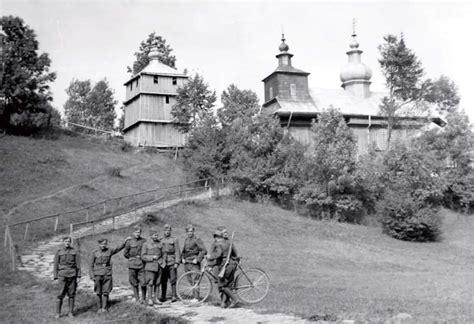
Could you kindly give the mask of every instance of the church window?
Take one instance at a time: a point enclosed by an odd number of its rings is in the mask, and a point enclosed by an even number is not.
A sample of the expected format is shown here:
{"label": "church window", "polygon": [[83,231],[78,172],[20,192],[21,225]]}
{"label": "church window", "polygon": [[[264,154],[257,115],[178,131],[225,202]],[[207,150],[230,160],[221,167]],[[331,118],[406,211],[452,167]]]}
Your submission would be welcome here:
{"label": "church window", "polygon": [[169,96],[165,96],[165,100],[166,104],[169,104]]}
{"label": "church window", "polygon": [[134,90],[133,89],[133,82],[131,82],[130,85],[130,91]]}
{"label": "church window", "polygon": [[173,77],[172,79],[172,83],[173,85],[177,85],[177,77]]}
{"label": "church window", "polygon": [[272,99],[273,97],[273,89],[271,86],[269,89],[269,99]]}
{"label": "church window", "polygon": [[154,84],[158,84],[158,76],[154,75],[156,76],[153,76],[153,80]]}
{"label": "church window", "polygon": [[290,87],[290,95],[293,97],[297,96],[296,95],[296,86],[295,84],[291,84]]}

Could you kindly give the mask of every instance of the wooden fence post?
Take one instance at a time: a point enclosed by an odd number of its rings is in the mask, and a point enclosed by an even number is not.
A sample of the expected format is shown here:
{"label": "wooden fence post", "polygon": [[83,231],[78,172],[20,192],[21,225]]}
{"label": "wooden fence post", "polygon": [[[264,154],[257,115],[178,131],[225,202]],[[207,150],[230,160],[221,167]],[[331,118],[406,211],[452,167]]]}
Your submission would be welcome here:
{"label": "wooden fence post", "polygon": [[29,227],[29,223],[26,223],[25,231],[24,236],[24,238],[22,239],[26,240]]}
{"label": "wooden fence post", "polygon": [[112,219],[112,229],[115,230],[115,216],[113,216]]}
{"label": "wooden fence post", "polygon": [[57,230],[59,219],[59,215],[58,215],[55,220],[54,231],[55,233]]}
{"label": "wooden fence post", "polygon": [[106,212],[106,201],[104,201],[103,213],[105,214]]}
{"label": "wooden fence post", "polygon": [[16,271],[16,261],[15,248],[12,241],[10,233],[10,230],[9,233],[9,243],[10,247],[9,250],[11,258],[12,268],[13,271]]}
{"label": "wooden fence post", "polygon": [[6,249],[8,242],[9,226],[8,227],[8,224],[5,228],[5,235],[4,246]]}
{"label": "wooden fence post", "polygon": [[121,196],[118,200],[118,207],[121,208]]}
{"label": "wooden fence post", "polygon": [[93,234],[95,234],[95,223],[93,220],[92,223]]}
{"label": "wooden fence post", "polygon": [[86,221],[89,221],[89,208],[86,208]]}

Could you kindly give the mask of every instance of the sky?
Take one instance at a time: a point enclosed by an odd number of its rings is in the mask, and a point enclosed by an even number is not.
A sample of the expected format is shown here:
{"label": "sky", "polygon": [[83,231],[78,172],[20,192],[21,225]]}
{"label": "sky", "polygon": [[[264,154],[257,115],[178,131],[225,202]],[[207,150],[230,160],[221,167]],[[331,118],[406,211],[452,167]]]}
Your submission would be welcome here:
{"label": "sky", "polygon": [[254,90],[263,104],[263,79],[277,67],[276,55],[281,41],[282,27],[293,58],[292,65],[309,73],[309,87],[338,89],[341,84],[338,74],[346,63],[354,17],[363,61],[373,72],[371,91],[384,91],[385,87],[378,63],[379,53],[377,48],[383,41],[383,35],[403,33],[407,46],[413,50],[423,64],[426,79],[446,75],[456,83],[461,97],[461,106],[474,121],[474,92],[471,88],[474,66],[472,56],[474,45],[471,34],[474,29],[474,2],[406,1],[247,1],[223,1],[97,0],[0,0],[0,15],[20,16],[36,33],[41,52],[48,53],[52,61],[51,70],[57,72],[57,79],[51,86],[54,98],[53,105],[62,112],[67,97],[65,90],[73,79],[97,81],[106,78],[114,92],[118,110],[125,97],[124,83],[131,77],[126,68],[132,65],[140,43],[153,31],[162,36],[173,49],[178,70],[187,69],[190,74],[200,73],[218,96],[232,83],[243,89]]}

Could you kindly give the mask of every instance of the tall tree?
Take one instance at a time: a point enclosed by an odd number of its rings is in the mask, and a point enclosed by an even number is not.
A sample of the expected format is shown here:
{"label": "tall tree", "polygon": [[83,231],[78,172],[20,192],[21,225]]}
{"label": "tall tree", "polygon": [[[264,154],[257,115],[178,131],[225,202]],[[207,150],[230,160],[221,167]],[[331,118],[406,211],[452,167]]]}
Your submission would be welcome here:
{"label": "tall tree", "polygon": [[221,100],[223,107],[217,111],[217,113],[219,120],[223,126],[229,126],[232,122],[238,118],[251,118],[257,114],[260,108],[257,95],[253,90],[240,90],[236,85],[232,84],[225,90],[224,90],[221,96]]}
{"label": "tall tree", "polygon": [[113,97],[114,92],[109,86],[105,79],[98,82],[91,89],[91,84],[90,80],[83,81],[77,80],[73,80],[66,91],[69,97],[64,106],[65,114],[68,121],[100,129],[112,131],[114,127],[114,121],[116,117],[115,106],[117,102]]}
{"label": "tall tree", "polygon": [[388,122],[388,134],[387,138],[388,146],[390,145],[392,130],[395,124],[397,115],[402,107],[421,98],[423,86],[421,79],[424,73],[421,62],[413,52],[406,45],[403,35],[399,38],[393,35],[386,35],[384,38],[384,43],[378,47],[381,57],[379,61],[386,85],[389,92],[388,96],[384,98],[380,106],[380,110],[383,115],[387,116]]}
{"label": "tall tree", "polygon": [[7,16],[0,17],[0,23],[5,35],[1,45],[1,52],[2,58],[0,80],[0,128],[10,132],[14,131],[14,126],[11,122],[12,115],[21,116],[23,120],[37,119],[30,114],[47,113],[49,105],[48,102],[52,100],[51,94],[49,90],[49,83],[55,80],[57,74],[49,71],[51,61],[46,53],[39,54],[38,49],[39,45],[34,30],[24,23],[20,17]]}
{"label": "tall tree", "polygon": [[212,109],[217,98],[215,91],[210,91],[209,86],[199,74],[195,74],[181,87],[177,88],[177,93],[176,102],[173,106],[171,112],[175,122],[178,122],[177,127],[181,132],[186,133],[191,129],[197,126],[201,120],[204,120],[206,116],[213,113]]}
{"label": "tall tree", "polygon": [[458,107],[460,101],[460,97],[458,93],[458,89],[455,83],[447,77],[442,74],[438,79],[434,80],[429,79],[425,81],[424,86],[425,89],[424,98],[426,102],[434,104],[437,106],[438,112],[443,113],[451,113],[455,111]]}
{"label": "tall tree", "polygon": [[170,45],[166,44],[166,40],[162,36],[156,35],[154,32],[148,35],[147,39],[141,42],[138,52],[134,54],[136,58],[131,68],[129,65],[126,70],[133,75],[137,74],[139,72],[148,65],[149,61],[148,55],[152,47],[157,47],[159,54],[159,59],[162,63],[175,68],[176,57],[170,53],[173,51]]}

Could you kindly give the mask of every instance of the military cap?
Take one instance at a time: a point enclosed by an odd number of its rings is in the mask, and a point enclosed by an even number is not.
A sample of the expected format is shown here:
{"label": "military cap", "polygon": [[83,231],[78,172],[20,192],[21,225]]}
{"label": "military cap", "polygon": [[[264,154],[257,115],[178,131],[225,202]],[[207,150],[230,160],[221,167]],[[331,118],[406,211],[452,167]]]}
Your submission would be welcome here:
{"label": "military cap", "polygon": [[158,233],[158,231],[154,229],[150,229],[149,232],[149,234],[150,236]]}
{"label": "military cap", "polygon": [[167,229],[171,229],[171,226],[169,224],[165,224],[164,227],[165,231]]}
{"label": "military cap", "polygon": [[142,228],[140,226],[136,225],[133,227],[133,231],[135,232],[136,231],[142,231]]}
{"label": "military cap", "polygon": [[222,232],[220,230],[216,230],[213,235],[213,237],[221,237],[222,236]]}
{"label": "military cap", "polygon": [[99,238],[97,242],[100,243],[107,242],[107,239],[105,238],[100,238],[100,240]]}
{"label": "military cap", "polygon": [[72,241],[72,238],[69,236],[63,236],[62,239],[62,241],[68,240]]}
{"label": "military cap", "polygon": [[218,225],[217,230],[222,232],[223,230],[227,230],[227,227],[225,226],[219,226]]}
{"label": "military cap", "polygon": [[186,231],[190,230],[194,230],[194,225],[193,224],[189,224],[185,227]]}

